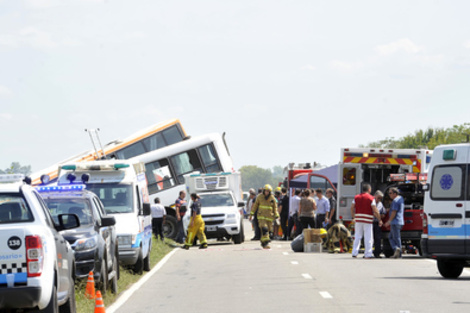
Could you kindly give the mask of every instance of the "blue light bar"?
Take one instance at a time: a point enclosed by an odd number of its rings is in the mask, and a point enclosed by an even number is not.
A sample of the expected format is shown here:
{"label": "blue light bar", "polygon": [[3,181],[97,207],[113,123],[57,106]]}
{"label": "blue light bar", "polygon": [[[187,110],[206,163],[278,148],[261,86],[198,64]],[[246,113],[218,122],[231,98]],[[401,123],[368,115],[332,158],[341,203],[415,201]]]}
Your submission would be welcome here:
{"label": "blue light bar", "polygon": [[81,191],[85,189],[86,189],[86,185],[78,184],[80,185],[76,185],[56,186],[50,186],[36,187],[37,191],[40,192],[52,192],[71,191]]}

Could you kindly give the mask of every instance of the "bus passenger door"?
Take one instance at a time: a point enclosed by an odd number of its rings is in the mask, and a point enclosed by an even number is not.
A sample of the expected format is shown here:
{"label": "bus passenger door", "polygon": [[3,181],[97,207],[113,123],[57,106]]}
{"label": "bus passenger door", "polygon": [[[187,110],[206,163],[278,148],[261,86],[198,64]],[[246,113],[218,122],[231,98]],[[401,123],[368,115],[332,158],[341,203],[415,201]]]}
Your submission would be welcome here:
{"label": "bus passenger door", "polygon": [[362,164],[348,163],[344,164],[340,164],[338,174],[339,175],[338,182],[338,209],[337,218],[346,221],[352,220],[351,211],[350,209],[354,198],[357,194],[361,193],[362,169]]}

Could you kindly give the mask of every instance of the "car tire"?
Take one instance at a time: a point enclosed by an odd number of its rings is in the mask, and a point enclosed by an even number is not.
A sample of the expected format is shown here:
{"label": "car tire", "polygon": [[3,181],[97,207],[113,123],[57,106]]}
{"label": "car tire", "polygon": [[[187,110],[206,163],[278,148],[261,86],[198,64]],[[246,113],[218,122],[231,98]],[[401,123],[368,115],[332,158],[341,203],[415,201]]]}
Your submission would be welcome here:
{"label": "car tire", "polygon": [[140,248],[138,258],[136,262],[133,267],[133,270],[135,274],[137,274],[141,275],[143,272],[144,262],[143,257],[142,248]]}
{"label": "car tire", "polygon": [[238,234],[233,236],[232,237],[234,244],[241,244],[243,240],[242,237],[243,239],[243,229],[241,224],[240,229],[240,230]]}
{"label": "car tire", "polygon": [[463,263],[458,261],[444,260],[437,260],[437,265],[439,272],[444,278],[455,279],[459,277],[462,273],[463,272],[464,264]]}
{"label": "car tire", "polygon": [[100,281],[99,288],[98,288],[103,296],[107,293],[108,283],[108,277],[107,262],[107,258],[106,256],[102,259],[101,266]]}
{"label": "car tire", "polygon": [[116,254],[113,258],[113,270],[115,273],[115,274],[111,282],[111,291],[113,294],[117,294],[118,292],[118,279],[119,267],[118,258]]}
{"label": "car tire", "polygon": [[74,282],[72,277],[71,284],[71,288],[70,288],[68,301],[63,305],[59,307],[59,312],[62,313],[76,313],[76,304],[75,291],[75,287]]}
{"label": "car tire", "polygon": [[148,251],[147,256],[148,257],[144,258],[143,270],[148,272],[149,271],[151,270],[150,259],[151,248],[151,244],[150,243]]}
{"label": "car tire", "polygon": [[57,296],[57,288],[54,284],[52,291],[51,297],[49,303],[46,308],[43,309],[38,312],[45,313],[57,313],[59,312]]}
{"label": "car tire", "polygon": [[177,220],[174,216],[168,215],[167,215],[165,219],[165,223],[163,224],[164,234],[165,237],[168,238],[175,240],[177,236],[178,230],[177,224]]}

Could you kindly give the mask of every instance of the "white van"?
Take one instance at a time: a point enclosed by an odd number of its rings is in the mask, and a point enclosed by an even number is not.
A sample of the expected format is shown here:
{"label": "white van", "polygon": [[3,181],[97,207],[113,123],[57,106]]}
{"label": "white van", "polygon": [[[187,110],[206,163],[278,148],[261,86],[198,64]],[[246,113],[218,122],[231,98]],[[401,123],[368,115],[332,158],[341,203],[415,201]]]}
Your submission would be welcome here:
{"label": "white van", "polygon": [[143,163],[134,161],[112,160],[82,162],[60,166],[58,184],[69,184],[74,181],[83,182],[87,189],[95,193],[100,199],[104,206],[107,213],[115,217],[116,223],[116,231],[118,240],[119,262],[123,265],[132,267],[135,272],[140,274],[143,270],[150,271],[150,257],[152,232],[150,210],[149,197],[145,175],[145,167]]}
{"label": "white van", "polygon": [[464,267],[470,267],[470,148],[470,144],[456,144],[452,145],[443,145],[435,148],[428,173],[428,177],[424,202],[423,234],[421,241],[423,256],[437,260],[438,269],[441,275],[446,278],[456,278],[460,276]]}

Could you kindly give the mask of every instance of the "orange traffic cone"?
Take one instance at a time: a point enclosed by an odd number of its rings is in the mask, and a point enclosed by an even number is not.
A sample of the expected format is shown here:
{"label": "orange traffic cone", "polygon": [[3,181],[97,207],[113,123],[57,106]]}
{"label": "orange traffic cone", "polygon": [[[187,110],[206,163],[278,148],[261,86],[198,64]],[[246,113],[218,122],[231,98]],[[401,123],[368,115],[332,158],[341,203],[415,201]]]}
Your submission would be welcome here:
{"label": "orange traffic cone", "polygon": [[95,307],[94,313],[105,313],[105,308],[101,293],[99,290],[96,292],[96,296]]}
{"label": "orange traffic cone", "polygon": [[85,296],[89,299],[95,299],[95,285],[94,280],[93,273],[94,272],[90,271],[88,277],[85,293]]}

